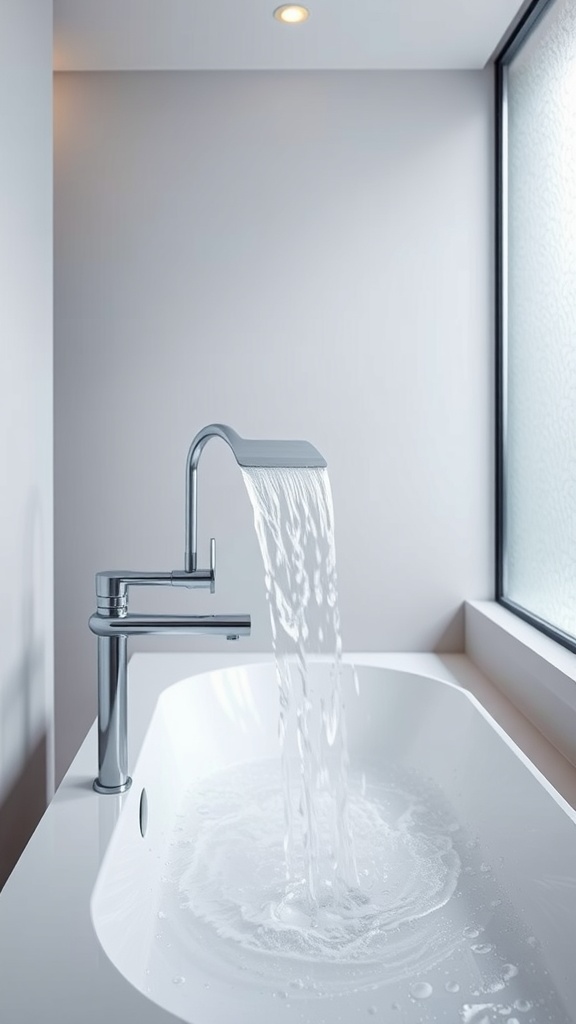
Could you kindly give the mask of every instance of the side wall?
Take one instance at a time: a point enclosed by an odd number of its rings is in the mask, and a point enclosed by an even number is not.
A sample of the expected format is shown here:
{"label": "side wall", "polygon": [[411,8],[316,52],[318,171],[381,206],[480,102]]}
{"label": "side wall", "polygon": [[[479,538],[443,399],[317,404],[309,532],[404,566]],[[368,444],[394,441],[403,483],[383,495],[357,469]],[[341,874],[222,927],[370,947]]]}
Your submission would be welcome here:
{"label": "side wall", "polygon": [[52,373],[52,4],[42,0],[2,0],[0,7],[0,549],[0,888],[42,813],[52,785],[53,658]]}
{"label": "side wall", "polygon": [[[130,73],[57,75],[56,290],[57,772],[63,772],[95,713],[95,643],[86,626],[94,606],[93,575],[99,568],[180,568],[183,558],[184,464],[189,443],[198,428],[211,421],[228,422],[246,436],[308,438],[328,459],[335,503],[344,646],[349,650],[460,650],[463,640],[461,605],[465,597],[490,597],[492,590],[492,508],[491,78],[488,72]],[[242,478],[226,446],[215,441],[205,450],[200,468],[201,543],[206,560],[210,534],[218,538],[218,593],[135,594],[135,607],[166,610],[252,612],[254,627],[248,649],[271,648],[262,571]],[[224,641],[198,640],[188,646],[206,648]]]}

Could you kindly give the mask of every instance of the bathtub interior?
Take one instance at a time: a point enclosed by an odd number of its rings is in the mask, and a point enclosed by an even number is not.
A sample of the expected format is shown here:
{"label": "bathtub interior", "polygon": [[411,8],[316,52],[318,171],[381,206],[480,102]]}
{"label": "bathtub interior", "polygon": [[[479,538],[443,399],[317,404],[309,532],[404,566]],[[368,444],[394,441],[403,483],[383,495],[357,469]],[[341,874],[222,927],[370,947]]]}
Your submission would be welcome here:
{"label": "bathtub interior", "polygon": [[[389,959],[363,972],[314,964],[304,969],[279,956],[267,964],[202,931],[190,940],[191,911],[182,911],[173,868],[188,855],[180,840],[184,796],[189,787],[227,768],[239,774],[247,764],[279,762],[278,697],[273,665],[258,664],[195,676],[166,689],[159,701],[133,773],[133,787],[126,798],[92,896],[92,921],[104,951],[127,980],[149,998],[182,1020],[203,1024],[253,1024],[257,1021],[349,1022],[362,1012],[401,1022],[450,1020],[486,1024],[493,1021],[576,1022],[576,986],[572,956],[576,943],[576,824],[569,810],[471,696],[453,685],[398,670],[358,667],[359,696],[356,692],[351,667],[346,670],[344,686],[352,779],[382,780],[392,776],[417,789],[421,799],[441,800],[461,867],[454,894],[444,906],[410,925],[410,941],[396,948],[391,934]],[[142,789],[148,797],[148,826],[141,836],[139,812]],[[315,665],[318,680],[326,677],[327,666]]]}

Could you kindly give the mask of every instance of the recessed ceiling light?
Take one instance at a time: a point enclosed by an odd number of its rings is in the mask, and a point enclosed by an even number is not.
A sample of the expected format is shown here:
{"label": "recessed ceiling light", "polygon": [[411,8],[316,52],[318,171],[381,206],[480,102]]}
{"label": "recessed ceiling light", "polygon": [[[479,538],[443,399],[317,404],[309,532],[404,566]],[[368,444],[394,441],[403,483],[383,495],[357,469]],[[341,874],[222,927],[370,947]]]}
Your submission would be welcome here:
{"label": "recessed ceiling light", "polygon": [[284,5],[277,8],[274,12],[274,18],[284,23],[291,24],[298,24],[307,20],[311,14],[306,7],[298,5]]}

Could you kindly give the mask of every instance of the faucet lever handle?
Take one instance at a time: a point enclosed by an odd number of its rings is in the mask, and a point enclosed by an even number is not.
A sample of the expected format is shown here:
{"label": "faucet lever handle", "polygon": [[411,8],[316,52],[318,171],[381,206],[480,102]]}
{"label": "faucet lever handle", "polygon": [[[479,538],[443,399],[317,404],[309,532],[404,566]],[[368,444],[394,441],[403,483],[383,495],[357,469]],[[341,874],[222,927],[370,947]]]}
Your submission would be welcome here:
{"label": "faucet lever handle", "polygon": [[210,592],[213,593],[215,592],[215,583],[216,561],[216,541],[213,536],[210,541],[210,576],[211,574]]}

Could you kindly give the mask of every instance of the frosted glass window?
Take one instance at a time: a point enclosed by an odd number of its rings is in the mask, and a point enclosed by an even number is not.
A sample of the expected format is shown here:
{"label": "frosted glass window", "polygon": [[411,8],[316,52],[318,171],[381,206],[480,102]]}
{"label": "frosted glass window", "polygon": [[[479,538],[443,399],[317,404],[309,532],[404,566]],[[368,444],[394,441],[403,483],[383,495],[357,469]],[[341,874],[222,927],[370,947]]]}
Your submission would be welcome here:
{"label": "frosted glass window", "polygon": [[504,68],[504,134],[506,155],[504,169],[504,379],[503,597],[574,638],[576,632],[576,0],[557,0],[549,5]]}

